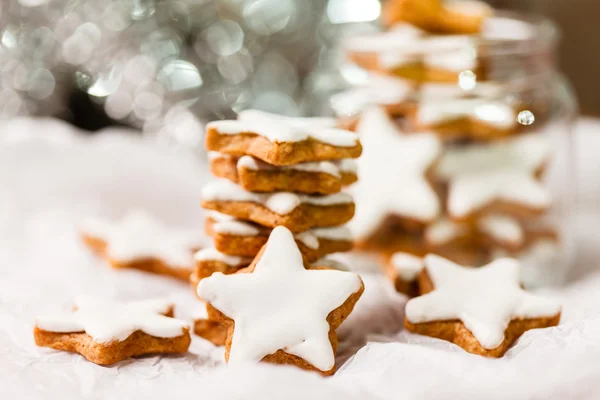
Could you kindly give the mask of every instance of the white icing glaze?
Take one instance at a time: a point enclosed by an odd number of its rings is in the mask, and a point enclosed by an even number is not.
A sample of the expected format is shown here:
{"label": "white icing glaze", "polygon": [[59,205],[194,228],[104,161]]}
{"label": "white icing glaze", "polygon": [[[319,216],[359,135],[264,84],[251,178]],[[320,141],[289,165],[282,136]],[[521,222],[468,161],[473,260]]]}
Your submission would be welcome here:
{"label": "white icing glaze", "polygon": [[230,221],[238,220],[235,217],[212,210],[205,210],[206,214],[207,212],[207,217],[208,217],[217,222]]}
{"label": "white icing glaze", "polygon": [[214,222],[213,226],[213,230],[218,233],[227,235],[242,236],[255,236],[259,235],[260,231],[257,227],[249,223],[239,220],[231,220],[227,221]]}
{"label": "white icing glaze", "polygon": [[433,125],[465,118],[469,118],[501,129],[509,129],[517,124],[516,118],[517,118],[516,112],[509,105],[502,102],[477,98],[475,99],[450,99],[441,101],[437,100],[425,100],[420,103],[417,112],[416,118],[420,124],[429,125]]}
{"label": "white icing glaze", "polygon": [[140,330],[149,335],[162,338],[173,338],[183,335],[183,328],[190,328],[186,322],[161,315],[169,310],[172,305],[167,299],[154,299],[122,303],[108,300],[101,298],[81,297],[76,299],[76,311],[59,315],[40,317],[36,319],[36,326],[43,330],[52,332],[65,333],[85,332],[97,343],[109,343],[115,341],[123,341],[136,331]]}
{"label": "white icing glaze", "polygon": [[344,48],[349,51],[370,53],[375,52],[382,52],[394,50],[413,50],[418,51],[417,45],[418,39],[425,35],[424,31],[412,25],[405,23],[400,23],[395,25],[385,32],[375,32],[366,34],[352,35],[345,39],[343,43]]}
{"label": "white icing glaze", "polygon": [[325,173],[333,176],[339,178],[341,177],[341,172],[355,172],[356,169],[354,160],[350,159],[335,160],[329,161],[310,162],[300,163],[288,166],[274,166],[256,158],[251,156],[243,156],[238,159],[237,166],[238,169],[263,170],[292,170]]}
{"label": "white icing glaze", "polygon": [[228,134],[253,133],[262,136],[275,143],[304,141],[310,138],[331,145],[341,147],[352,147],[357,145],[358,141],[357,135],[350,131],[337,128],[335,118],[297,118],[278,115],[255,110],[244,110],[238,116],[238,120],[211,121],[206,127],[215,129],[221,134]]}
{"label": "white icing glaze", "polygon": [[194,261],[218,261],[223,263],[231,267],[238,267],[248,265],[252,260],[251,258],[241,257],[240,256],[228,255],[220,252],[214,248],[207,248],[197,251],[194,255]]}
{"label": "white icing glaze", "polygon": [[465,224],[461,224],[450,220],[447,218],[442,218],[427,226],[424,234],[426,242],[431,245],[443,245],[452,241],[469,233],[469,229]]}
{"label": "white icing glaze", "polygon": [[486,19],[483,25],[481,35],[485,40],[516,40],[525,41],[533,38],[536,34],[535,29],[530,23],[515,19],[503,17],[494,17]]}
{"label": "white icing glaze", "polygon": [[348,116],[357,114],[368,106],[375,105],[396,105],[408,99],[414,91],[413,87],[405,81],[394,78],[372,75],[366,85],[352,88],[336,94],[332,96],[330,101],[333,108],[337,115],[342,116]]}
{"label": "white icing glaze", "polygon": [[477,222],[478,229],[482,232],[499,241],[511,243],[517,245],[522,244],[525,238],[525,235],[523,229],[517,220],[508,216],[494,214],[482,217]]}
{"label": "white icing glaze", "polygon": [[438,157],[442,148],[439,138],[435,134],[423,133],[412,135],[402,134],[381,108],[370,108],[363,113],[357,128],[363,142],[363,154],[357,161],[360,179],[350,189],[356,200],[356,213],[354,218],[349,224],[352,233],[359,238],[365,238],[372,234],[390,214],[427,222],[434,220],[440,212],[440,206],[438,196],[427,181],[425,174],[427,170]]}
{"label": "white icing glaze", "polygon": [[349,241],[353,240],[351,232],[349,228],[345,226],[337,226],[333,227],[312,228],[311,231],[316,237],[330,240]]}
{"label": "white icing glaze", "polygon": [[235,201],[252,202],[260,204],[266,207],[272,211],[281,215],[289,214],[291,212],[302,203],[311,204],[321,206],[329,206],[352,203],[353,201],[351,196],[345,193],[339,193],[323,196],[312,196],[288,192],[266,193],[256,193],[247,191],[227,180],[217,180],[207,185],[203,191],[203,199],[207,201]]}
{"label": "white icing glaze", "polygon": [[550,194],[535,177],[536,171],[541,168],[550,155],[551,150],[548,137],[538,134],[528,134],[504,141],[483,145],[476,144],[464,147],[455,147],[445,152],[437,166],[436,175],[450,183],[447,209],[451,215],[458,218],[463,217],[497,200],[502,200],[527,207],[546,208],[551,204]]}
{"label": "white icing glaze", "polygon": [[397,272],[399,277],[405,281],[409,282],[414,281],[423,269],[424,267],[424,262],[423,258],[414,255],[409,253],[403,252],[396,252],[391,256],[390,262]]}
{"label": "white icing glaze", "polygon": [[148,258],[159,259],[172,266],[193,268],[192,249],[201,247],[201,237],[195,230],[173,229],[163,225],[147,212],[139,210],[133,210],[117,223],[95,218],[89,218],[83,222],[81,230],[84,234],[103,240],[107,245],[106,250],[109,258],[123,262],[129,262]]}
{"label": "white icing glaze", "polygon": [[290,231],[280,225],[272,231],[261,259],[257,263],[253,273],[226,275],[217,272],[199,283],[197,291],[198,295],[236,322],[228,361],[230,365],[246,362],[256,362],[280,349],[302,358],[323,372],[334,367],[334,353],[328,336],[330,327],[326,319],[330,312],[343,304],[349,296],[360,290],[362,284],[358,274],[333,270],[308,270],[304,268],[302,255],[298,249]]}
{"label": "white icing glaze", "polygon": [[547,299],[525,292],[520,286],[519,272],[520,267],[518,261],[507,258],[500,259],[480,268],[465,268],[438,256],[428,254],[425,258],[425,268],[434,285],[435,289],[431,292],[410,300],[406,306],[406,318],[412,323],[421,323],[435,321],[460,320],[485,349],[493,349],[499,346],[504,339],[504,332],[511,320],[516,319],[551,317],[560,313],[560,305]]}
{"label": "white icing glaze", "polygon": [[465,70],[471,70],[477,68],[477,53],[473,38],[468,36],[456,35],[448,36],[435,36],[427,38],[422,41],[423,62],[426,67],[456,72],[461,72]]}

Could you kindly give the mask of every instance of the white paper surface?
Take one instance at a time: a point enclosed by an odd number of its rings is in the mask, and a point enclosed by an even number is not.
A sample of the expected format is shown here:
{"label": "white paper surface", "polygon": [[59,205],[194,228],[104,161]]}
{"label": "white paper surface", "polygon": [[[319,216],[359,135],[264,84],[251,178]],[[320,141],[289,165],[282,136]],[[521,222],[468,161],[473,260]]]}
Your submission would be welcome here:
{"label": "white paper surface", "polygon": [[[597,265],[597,255],[583,254],[585,279],[546,293],[563,301],[563,317],[560,327],[527,332],[503,359],[493,360],[471,355],[451,344],[401,331],[405,297],[396,293],[386,278],[374,272],[363,272],[366,290],[350,318],[340,328],[340,365],[348,360],[331,379],[293,368],[264,365],[227,368],[222,364],[223,350],[195,336],[189,354],[178,356],[156,356],[124,361],[108,368],[97,366],[76,355],[36,347],[31,336],[35,316],[68,309],[77,294],[100,295],[123,300],[163,296],[173,297],[178,317],[191,320],[200,305],[187,284],[135,271],[114,271],[90,254],[80,243],[76,228],[83,217],[93,215],[117,218],[132,207],[143,207],[168,223],[201,229],[200,189],[209,176],[197,157],[156,147],[139,138],[112,131],[84,139],[65,124],[50,120],[15,120],[1,124],[0,137],[0,398],[113,399],[181,397],[204,399],[447,399],[583,399],[600,397],[600,272],[587,272]],[[580,217],[585,226],[582,242],[590,249],[598,248],[589,240],[597,230],[597,215]],[[354,260],[365,271],[377,270],[372,260]]]}

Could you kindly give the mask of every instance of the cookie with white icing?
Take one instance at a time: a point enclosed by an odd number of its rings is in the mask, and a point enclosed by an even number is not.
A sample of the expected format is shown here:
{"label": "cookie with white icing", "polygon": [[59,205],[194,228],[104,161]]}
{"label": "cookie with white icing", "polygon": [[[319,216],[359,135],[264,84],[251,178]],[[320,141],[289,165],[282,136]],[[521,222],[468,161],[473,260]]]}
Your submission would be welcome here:
{"label": "cookie with white icing", "polygon": [[481,1],[470,0],[391,0],[385,3],[382,13],[382,20],[385,26],[391,26],[400,22],[409,23],[428,32],[448,34],[476,34],[481,32],[486,19],[493,15],[493,9],[487,4]]}
{"label": "cookie with white icing", "polygon": [[372,106],[382,106],[390,116],[403,116],[413,109],[414,105],[413,97],[417,89],[414,84],[408,81],[383,75],[370,74],[366,84],[348,89],[333,95],[330,100],[331,107],[339,118],[354,118],[359,115],[362,111]]}
{"label": "cookie with white icing", "polygon": [[349,189],[356,202],[356,216],[349,224],[350,229],[359,242],[367,242],[390,217],[402,218],[406,226],[415,225],[419,227],[436,220],[441,210],[440,200],[427,177],[442,151],[442,143],[436,135],[424,133],[416,135],[403,133],[382,108],[370,108],[362,114],[357,130],[364,144],[363,156],[357,161],[360,180]]}
{"label": "cookie with white icing", "polygon": [[[209,212],[205,223],[206,231],[213,237],[215,248],[219,251],[226,254],[245,257],[254,257],[266,243],[272,229],[250,222],[237,219],[215,212]],[[348,228],[344,226],[333,226],[335,227],[314,228],[294,234],[297,245],[308,261],[312,262],[328,254],[338,252],[351,251],[353,244],[353,239]]]}
{"label": "cookie with white icing", "polygon": [[339,193],[327,195],[310,195],[288,192],[263,193],[249,192],[227,180],[221,180],[209,183],[203,190],[202,207],[208,210],[212,210],[244,220],[248,220],[267,227],[275,227],[281,225],[295,232],[302,232],[312,228],[342,225],[352,218],[354,214],[354,202],[351,196],[345,193]]}
{"label": "cookie with white icing", "polygon": [[212,174],[218,177],[227,179],[239,185],[246,190],[254,192],[272,192],[276,191],[297,192],[311,194],[331,194],[339,192],[343,187],[353,183],[357,180],[356,165],[352,159],[347,159],[301,163],[287,166],[274,166],[251,156],[236,157],[216,152],[209,152],[210,165]]}
{"label": "cookie with white icing", "polygon": [[330,375],[335,372],[335,352],[338,344],[335,330],[350,313],[365,287],[357,274],[338,270],[305,268],[303,258],[290,231],[284,227],[277,227],[272,232],[267,243],[248,268],[232,275],[215,274],[200,281],[197,291],[199,297],[209,303],[208,309],[209,319],[219,318],[229,326],[225,357],[230,366],[242,363],[263,361],[281,364],[288,364]]}
{"label": "cookie with white icing", "polygon": [[515,251],[523,247],[526,241],[526,234],[524,228],[518,220],[508,215],[496,214],[490,214],[479,217],[475,221],[463,222],[459,222],[451,220],[447,218],[441,218],[426,228],[424,234],[425,242],[429,250],[436,252],[437,250],[449,247],[459,247],[480,246],[488,249],[493,248],[501,248],[511,251]]}
{"label": "cookie with white icing", "polygon": [[506,102],[478,97],[473,98],[435,99],[426,99],[418,103],[408,117],[407,129],[418,131],[433,131],[447,140],[470,138],[480,140],[489,140],[509,136],[521,130],[522,126],[517,123],[517,110]]}
{"label": "cookie with white icing", "polygon": [[99,298],[81,297],[76,300],[74,312],[36,318],[34,330],[34,338],[37,345],[64,351],[79,353],[91,362],[102,365],[109,365],[131,357],[150,354],[181,353],[186,352],[191,342],[189,331],[190,327],[186,322],[173,318],[173,306],[169,301],[158,299],[122,303]]}
{"label": "cookie with white icing", "polygon": [[551,154],[550,137],[538,134],[525,134],[511,139],[482,144],[473,144],[466,146],[456,146],[446,150],[436,167],[435,174],[440,181],[448,183],[448,191],[446,209],[451,218],[457,220],[465,220],[477,215],[493,212],[528,217],[543,213],[551,206],[552,200],[549,192],[538,178]]}
{"label": "cookie with white icing", "polygon": [[337,128],[335,119],[329,118],[296,118],[266,113],[258,110],[246,110],[239,113],[237,120],[230,120],[214,121],[208,124],[205,141],[206,149],[237,156],[250,155],[272,165],[281,166],[287,166],[307,162],[312,162],[359,157],[363,149],[357,135],[350,131]]}
{"label": "cookie with white icing", "polygon": [[411,332],[434,337],[452,342],[461,347],[468,352],[489,357],[501,357],[524,332],[531,329],[556,326],[560,320],[561,308],[559,304],[550,300],[527,292],[521,288],[519,261],[507,258],[498,259],[480,268],[466,268],[438,256],[429,255],[425,257],[425,266],[419,277],[419,284],[422,295],[412,299],[406,304],[405,327]]}
{"label": "cookie with white icing", "polygon": [[97,218],[89,218],[82,223],[81,230],[82,238],[85,244],[108,261],[115,268],[131,268],[153,273],[170,276],[186,281],[194,267],[193,252],[202,247],[201,237],[197,231],[186,229],[167,227],[147,212],[140,210],[132,210],[119,221],[113,221]]}

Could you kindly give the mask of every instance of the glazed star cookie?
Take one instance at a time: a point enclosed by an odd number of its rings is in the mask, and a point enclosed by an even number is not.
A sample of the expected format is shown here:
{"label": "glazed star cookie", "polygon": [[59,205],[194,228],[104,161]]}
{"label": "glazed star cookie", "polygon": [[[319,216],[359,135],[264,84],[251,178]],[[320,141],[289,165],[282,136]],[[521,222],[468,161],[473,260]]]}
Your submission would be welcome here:
{"label": "glazed star cookie", "polygon": [[476,222],[459,222],[453,221],[447,218],[442,218],[427,227],[424,232],[425,242],[428,248],[433,251],[449,247],[478,246],[482,246],[489,249],[494,248],[500,248],[510,251],[516,251],[524,246],[526,239],[526,234],[520,222],[511,216],[499,214],[488,214],[476,219]]}
{"label": "glazed star cookie", "polygon": [[551,153],[549,138],[544,135],[534,134],[526,134],[512,139],[485,144],[475,144],[467,146],[456,146],[446,151],[437,166],[435,173],[438,178],[448,184],[447,211],[451,218],[457,220],[469,219],[476,215],[494,211],[506,214],[527,217],[545,212],[551,205],[551,196],[537,178],[541,173]]}
{"label": "glazed star cookie", "polygon": [[351,88],[336,94],[331,97],[330,103],[336,115],[341,118],[346,118],[346,124],[350,127],[355,127],[357,117],[363,110],[373,106],[382,106],[390,116],[403,116],[413,109],[413,103],[412,96],[417,89],[407,81],[382,75],[371,74],[368,79],[368,83],[357,87]]}
{"label": "glazed star cookie", "polygon": [[215,274],[200,281],[197,291],[199,297],[209,303],[208,309],[209,319],[221,319],[228,327],[225,358],[230,365],[246,362],[264,361],[279,364],[288,364],[330,375],[334,373],[337,342],[335,330],[350,313],[364,289],[361,279],[357,274],[337,270],[305,268],[302,255],[297,247],[292,234],[287,228],[279,226],[273,230],[267,243],[248,268],[232,275]]}
{"label": "glazed star cookie", "polygon": [[319,196],[288,192],[258,193],[247,191],[227,180],[220,180],[211,183],[204,188],[203,193],[202,207],[241,219],[248,220],[267,227],[284,226],[296,233],[317,227],[325,227],[342,225],[352,218],[354,214],[354,203],[352,197],[345,193],[341,193]]}
{"label": "glazed star cookie", "polygon": [[358,138],[353,132],[336,128],[336,121],[331,118],[295,118],[272,114],[256,110],[246,110],[239,113],[237,120],[227,120],[210,122],[207,126],[205,145],[207,150],[238,156],[249,155],[275,166],[287,166],[300,163],[350,158],[355,158],[360,156],[362,148]]}
{"label": "glazed star cookie", "polygon": [[158,299],[121,303],[98,298],[82,297],[76,300],[75,312],[37,318],[33,333],[36,345],[64,351],[79,353],[91,362],[101,365],[109,365],[131,357],[149,354],[182,353],[187,351],[190,344],[189,326],[186,322],[173,318],[173,305],[166,300]]}
{"label": "glazed star cookie", "polygon": [[481,1],[467,0],[390,0],[385,3],[382,13],[382,20],[385,26],[390,26],[400,22],[407,22],[429,32],[449,34],[476,34],[480,32],[486,19],[493,15],[493,9],[487,4]]}
{"label": "glazed star cookie", "polygon": [[410,25],[402,24],[394,27],[388,31],[350,36],[343,44],[349,59],[359,66],[367,70],[394,76],[412,83],[413,89],[417,89],[419,85],[426,83],[444,83],[457,85],[461,72],[469,71],[476,75],[478,81],[486,81],[486,72],[485,63],[479,58],[477,48],[473,38],[468,36],[455,35],[447,36],[428,36],[425,32]]}
{"label": "glazed star cookie", "polygon": [[501,101],[482,98],[458,98],[454,99],[431,99],[420,102],[408,116],[408,128],[417,131],[433,131],[445,139],[449,140],[467,138],[482,140],[495,139],[511,135],[518,131],[521,127],[517,122],[517,111],[510,105]]}
{"label": "glazed star cookie", "polygon": [[[266,243],[272,229],[215,212],[209,212],[205,226],[207,231],[213,238],[216,249],[224,254],[247,257],[254,257]],[[307,231],[294,234],[296,242],[302,253],[310,263],[328,254],[352,250],[353,239],[348,228],[344,226],[313,228]]]}
{"label": "glazed star cookie", "polygon": [[126,215],[122,220],[115,222],[94,218],[89,218],[82,224],[81,233],[84,243],[94,251],[106,259],[115,268],[132,268],[163,275],[167,275],[183,280],[187,280],[194,266],[192,255],[194,251],[201,247],[201,239],[199,233],[189,230],[168,228],[144,211],[136,210]]}
{"label": "glazed star cookie", "polygon": [[359,242],[365,243],[390,216],[400,217],[409,225],[413,224],[422,225],[435,220],[440,212],[440,202],[436,193],[430,184],[427,176],[429,171],[441,153],[441,141],[433,134],[424,133],[412,135],[402,133],[381,108],[370,108],[362,114],[357,131],[364,143],[364,154],[357,162],[361,179],[349,189],[356,201],[356,216],[349,224],[350,229]]}
{"label": "glazed star cookie", "polygon": [[254,192],[271,192],[278,191],[297,192],[311,194],[331,194],[339,192],[342,187],[354,183],[357,179],[355,162],[351,159],[346,159],[327,161],[309,162],[279,167],[271,165],[251,156],[238,157],[211,151],[209,155],[211,171],[215,176],[228,179],[246,190]]}
{"label": "glazed star cookie", "polygon": [[556,326],[560,320],[561,306],[553,301],[525,292],[520,285],[520,267],[518,261],[509,258],[499,259],[481,268],[465,268],[438,256],[429,255],[425,257],[425,266],[419,277],[419,287],[423,295],[412,299],[406,304],[405,319],[405,328],[412,332],[449,341],[461,347],[468,352],[489,357],[501,357],[524,332],[531,329]]}

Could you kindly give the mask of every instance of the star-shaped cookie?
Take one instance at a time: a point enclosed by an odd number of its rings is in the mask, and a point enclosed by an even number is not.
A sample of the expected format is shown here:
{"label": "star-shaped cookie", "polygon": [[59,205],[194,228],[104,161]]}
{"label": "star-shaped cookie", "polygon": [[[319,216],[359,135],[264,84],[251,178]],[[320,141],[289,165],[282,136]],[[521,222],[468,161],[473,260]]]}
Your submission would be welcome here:
{"label": "star-shaped cookie", "polygon": [[133,210],[121,220],[116,222],[93,218],[84,221],[81,231],[85,243],[107,259],[114,268],[133,268],[155,273],[172,276],[186,281],[194,267],[193,252],[201,247],[201,238],[197,231],[182,229],[175,229],[165,226],[145,211]]}
{"label": "star-shaped cookie", "polygon": [[447,202],[447,211],[453,219],[466,219],[479,212],[487,211],[491,208],[518,215],[524,214],[528,215],[545,211],[551,204],[551,197],[547,190],[537,178],[549,157],[551,150],[548,136],[536,134],[521,135],[514,139],[486,144],[456,147],[445,152],[436,168],[436,175],[450,185]]}
{"label": "star-shaped cookie", "polygon": [[293,165],[298,163],[359,157],[362,149],[356,133],[336,127],[336,120],[332,118],[297,118],[267,113],[257,110],[246,110],[239,113],[237,120],[213,121],[208,124],[205,142],[207,150],[219,152],[237,156],[250,155],[272,165],[279,166]]}
{"label": "star-shaped cookie", "polygon": [[405,326],[409,331],[450,341],[471,353],[492,357],[501,357],[516,340],[526,331],[530,329],[548,327],[557,325],[560,318],[561,306],[553,301],[525,292],[520,285],[520,266],[517,260],[508,258],[498,259],[480,268],[465,268],[436,255],[427,255],[425,259],[425,267],[419,278],[420,291],[426,293],[409,301],[406,306]]}
{"label": "star-shaped cookie", "polygon": [[162,299],[155,299],[125,303],[90,297],[81,297],[76,300],[75,312],[37,318],[34,330],[34,337],[37,345],[81,354],[90,361],[102,365],[108,365],[133,356],[156,353],[186,352],[190,343],[189,326],[186,322],[172,318],[173,306],[169,301]]}
{"label": "star-shaped cookie", "polygon": [[357,130],[363,144],[363,155],[357,160],[359,179],[350,189],[356,204],[355,216],[348,226],[359,240],[366,240],[391,216],[400,217],[411,222],[426,223],[434,220],[440,212],[440,202],[436,193],[428,181],[426,175],[428,170],[440,155],[442,148],[440,140],[433,134],[426,133],[412,134],[403,134],[381,108],[370,108],[362,114]]}
{"label": "star-shaped cookie", "polygon": [[328,269],[306,269],[300,252],[290,231],[281,225],[273,230],[268,241],[248,269],[229,275],[218,273],[200,281],[197,291],[199,297],[209,303],[209,318],[216,314],[230,326],[226,346],[226,358],[229,364],[264,361],[281,364],[292,364],[307,369],[316,370],[324,374],[333,374],[335,366],[335,350],[338,342],[335,330],[352,310],[364,288],[360,277],[354,273]]}

